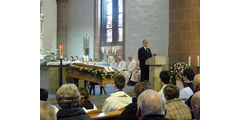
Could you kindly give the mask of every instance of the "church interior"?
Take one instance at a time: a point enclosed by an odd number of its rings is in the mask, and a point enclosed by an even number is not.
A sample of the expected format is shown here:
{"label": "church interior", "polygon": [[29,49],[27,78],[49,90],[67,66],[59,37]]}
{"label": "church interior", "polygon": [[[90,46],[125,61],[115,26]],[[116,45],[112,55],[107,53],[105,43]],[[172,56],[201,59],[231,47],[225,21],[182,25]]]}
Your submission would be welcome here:
{"label": "church interior", "polygon": [[[121,113],[116,115],[108,114],[101,115],[105,100],[110,96],[116,92],[115,77],[121,75],[126,79],[126,85],[123,91],[131,97],[137,96],[135,90],[136,85],[145,80],[149,82],[152,89],[158,92],[165,86],[162,82],[160,75],[164,70],[169,72],[172,84],[176,85],[180,91],[181,98],[181,90],[187,88],[185,82],[186,77],[185,70],[195,75],[191,81],[195,81],[195,77],[199,75],[199,88],[200,86],[200,0],[40,0],[40,88],[45,89],[48,93],[48,103],[54,105],[61,110],[56,98],[58,89],[63,85],[69,83],[75,84],[78,88],[86,88],[90,95],[89,100],[101,111],[97,113],[86,113],[93,119],[107,119],[110,115],[115,119],[119,117]],[[152,54],[141,64],[141,57],[144,56],[138,52],[143,48]],[[142,64],[149,67],[146,74]],[[180,99],[186,102],[189,97]],[[198,119],[196,116],[190,119]],[[148,46],[144,47],[145,41]],[[193,90],[191,95],[195,95]],[[149,77],[143,79],[146,75]]]}

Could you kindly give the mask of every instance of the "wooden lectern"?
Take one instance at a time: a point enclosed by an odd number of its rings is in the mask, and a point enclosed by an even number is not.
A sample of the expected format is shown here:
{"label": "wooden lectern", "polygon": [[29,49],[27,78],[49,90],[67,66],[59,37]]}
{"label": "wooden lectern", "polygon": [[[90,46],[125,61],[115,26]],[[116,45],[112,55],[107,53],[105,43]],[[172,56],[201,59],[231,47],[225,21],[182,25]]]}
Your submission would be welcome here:
{"label": "wooden lectern", "polygon": [[159,91],[162,87],[161,81],[159,76],[161,71],[163,70],[163,65],[166,65],[166,56],[154,56],[146,60],[146,65],[149,65],[149,81],[151,85],[154,90]]}

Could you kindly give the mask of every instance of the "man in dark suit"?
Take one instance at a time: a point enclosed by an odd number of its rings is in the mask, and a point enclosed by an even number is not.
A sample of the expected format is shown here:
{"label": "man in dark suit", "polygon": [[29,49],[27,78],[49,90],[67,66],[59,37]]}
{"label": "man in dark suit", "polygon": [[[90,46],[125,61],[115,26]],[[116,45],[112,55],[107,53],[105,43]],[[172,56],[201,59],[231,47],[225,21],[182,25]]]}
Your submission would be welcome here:
{"label": "man in dark suit", "polygon": [[148,47],[148,40],[144,39],[142,43],[143,43],[143,47],[139,48],[138,53],[138,58],[140,63],[141,75],[141,82],[145,80],[149,80],[149,66],[145,64],[145,62],[147,59],[152,57],[152,54],[150,49],[146,47]]}

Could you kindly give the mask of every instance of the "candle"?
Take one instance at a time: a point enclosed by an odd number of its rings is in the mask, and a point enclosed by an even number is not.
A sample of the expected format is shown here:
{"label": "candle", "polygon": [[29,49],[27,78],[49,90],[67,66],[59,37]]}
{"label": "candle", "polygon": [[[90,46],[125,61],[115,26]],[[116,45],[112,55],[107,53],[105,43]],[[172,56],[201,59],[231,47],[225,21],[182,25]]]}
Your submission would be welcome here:
{"label": "candle", "polygon": [[60,59],[63,59],[63,45],[61,43],[60,48]]}
{"label": "candle", "polygon": [[197,67],[200,67],[200,59],[198,55],[197,58]]}
{"label": "candle", "polygon": [[115,48],[114,55],[116,55],[116,50]]}
{"label": "candle", "polygon": [[191,56],[189,56],[188,59],[188,64],[190,68],[191,66]]}

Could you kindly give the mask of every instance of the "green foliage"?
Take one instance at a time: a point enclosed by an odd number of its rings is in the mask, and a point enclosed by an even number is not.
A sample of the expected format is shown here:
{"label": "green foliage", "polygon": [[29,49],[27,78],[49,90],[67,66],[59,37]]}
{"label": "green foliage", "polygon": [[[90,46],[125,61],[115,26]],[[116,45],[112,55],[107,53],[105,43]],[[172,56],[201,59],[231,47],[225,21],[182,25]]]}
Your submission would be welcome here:
{"label": "green foliage", "polygon": [[84,74],[91,74],[89,75],[94,76],[98,79],[103,80],[106,78],[112,79],[113,78],[117,75],[120,75],[120,72],[116,71],[111,72],[107,72],[104,70],[99,70],[95,68],[91,68],[79,67],[81,66],[71,64],[70,67],[72,69],[74,69]]}

